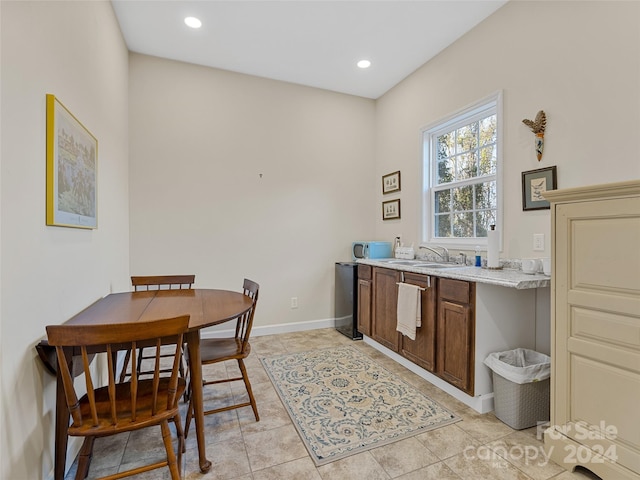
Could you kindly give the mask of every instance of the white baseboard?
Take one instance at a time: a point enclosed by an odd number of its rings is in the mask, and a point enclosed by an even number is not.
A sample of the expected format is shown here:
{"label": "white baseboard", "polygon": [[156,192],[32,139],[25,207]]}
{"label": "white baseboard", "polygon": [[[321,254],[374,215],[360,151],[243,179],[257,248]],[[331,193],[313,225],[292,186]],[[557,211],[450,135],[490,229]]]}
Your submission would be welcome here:
{"label": "white baseboard", "polygon": [[465,393],[431,373],[391,350],[383,346],[371,338],[364,336],[363,341],[419,376],[452,396],[471,408],[480,413],[486,413],[492,411],[494,407],[493,393],[473,397]]}
{"label": "white baseboard", "polygon": [[[78,437],[68,437],[67,454],[66,459],[65,472],[65,476],[67,475],[75,459],[79,453],[83,443],[83,439]],[[55,468],[52,468],[48,473],[45,478],[45,480],[55,480]]]}
{"label": "white baseboard", "polygon": [[[252,337],[288,333],[300,331],[305,331],[318,329],[331,328],[335,328],[335,318],[289,323],[259,326],[254,325],[251,334]],[[203,331],[200,338],[214,338],[223,336],[227,336],[235,331],[233,327],[228,329],[212,331]],[[235,326],[234,322],[230,322],[230,326]]]}

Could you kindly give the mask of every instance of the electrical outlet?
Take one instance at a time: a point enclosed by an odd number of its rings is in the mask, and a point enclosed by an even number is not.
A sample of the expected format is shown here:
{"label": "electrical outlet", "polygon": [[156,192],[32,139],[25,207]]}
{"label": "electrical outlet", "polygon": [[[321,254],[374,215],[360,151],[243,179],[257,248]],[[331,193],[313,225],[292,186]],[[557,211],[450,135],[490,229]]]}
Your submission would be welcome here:
{"label": "electrical outlet", "polygon": [[533,237],[533,251],[544,251],[545,247],[544,243],[544,234],[534,234]]}
{"label": "electrical outlet", "polygon": [[296,297],[291,297],[291,302],[290,300],[291,308],[291,309],[295,309],[298,308],[298,298]]}

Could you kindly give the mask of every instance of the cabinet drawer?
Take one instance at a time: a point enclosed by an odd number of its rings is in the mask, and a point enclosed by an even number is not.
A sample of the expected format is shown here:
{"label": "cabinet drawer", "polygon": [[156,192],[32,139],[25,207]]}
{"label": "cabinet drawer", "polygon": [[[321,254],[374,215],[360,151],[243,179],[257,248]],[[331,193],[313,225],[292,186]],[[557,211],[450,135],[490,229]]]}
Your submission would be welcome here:
{"label": "cabinet drawer", "polygon": [[465,304],[470,302],[470,282],[441,278],[439,280],[439,297],[444,298]]}
{"label": "cabinet drawer", "polygon": [[372,276],[372,267],[368,265],[358,265],[358,278],[360,279],[367,280],[371,280]]}

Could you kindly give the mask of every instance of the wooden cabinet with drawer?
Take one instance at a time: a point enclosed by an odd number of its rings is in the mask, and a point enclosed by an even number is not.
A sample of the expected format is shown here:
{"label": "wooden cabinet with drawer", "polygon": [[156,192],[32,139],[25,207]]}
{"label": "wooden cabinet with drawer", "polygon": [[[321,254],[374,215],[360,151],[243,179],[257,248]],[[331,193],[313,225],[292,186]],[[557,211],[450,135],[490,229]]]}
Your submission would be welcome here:
{"label": "wooden cabinet with drawer", "polygon": [[[549,298],[549,288],[507,288],[484,281],[462,280],[459,276],[471,276],[467,270],[463,275],[456,272],[456,279],[398,270],[384,266],[382,261],[366,265],[366,276],[360,278],[359,292],[364,302],[361,308],[359,329],[373,341],[372,345],[385,346],[379,350],[406,365],[410,362],[419,367],[418,374],[480,413],[485,413],[493,409],[493,387],[490,370],[483,362],[490,353],[519,348],[536,349],[536,311],[542,317]],[[431,284],[431,288],[422,293],[422,326],[416,330],[416,339],[412,340],[396,332],[398,287],[396,283],[401,281],[421,286]],[[370,334],[366,333],[368,325]]]}
{"label": "wooden cabinet with drawer", "polygon": [[[435,277],[429,275],[398,271],[393,269],[360,265],[358,290],[359,296],[358,330],[385,347],[401,355],[427,371],[432,373],[472,396],[474,391],[475,317],[475,283]],[[421,326],[416,331],[415,341],[401,334],[396,330],[397,320],[398,282],[401,281],[423,287],[421,302]]]}
{"label": "wooden cabinet with drawer", "polygon": [[437,375],[470,395],[474,394],[475,317],[474,313],[475,297],[475,284],[470,282],[440,278],[438,287],[437,316],[437,337],[436,342],[437,348],[436,371]]}

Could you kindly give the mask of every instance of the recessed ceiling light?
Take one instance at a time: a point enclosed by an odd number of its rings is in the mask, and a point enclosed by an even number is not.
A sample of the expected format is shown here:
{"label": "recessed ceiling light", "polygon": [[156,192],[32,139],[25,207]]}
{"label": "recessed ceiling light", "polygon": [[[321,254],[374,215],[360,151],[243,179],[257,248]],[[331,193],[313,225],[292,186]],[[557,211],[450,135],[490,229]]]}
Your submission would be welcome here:
{"label": "recessed ceiling light", "polygon": [[365,69],[370,67],[371,66],[371,62],[368,60],[361,60],[357,62],[357,66],[362,69]]}
{"label": "recessed ceiling light", "polygon": [[185,24],[190,27],[196,29],[201,27],[202,23],[198,18],[194,17],[186,17],[184,20]]}

